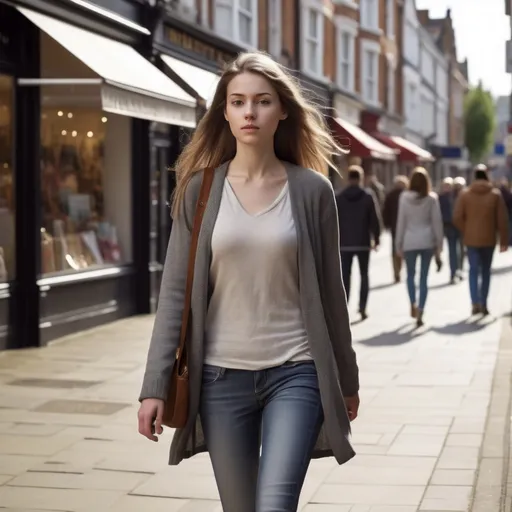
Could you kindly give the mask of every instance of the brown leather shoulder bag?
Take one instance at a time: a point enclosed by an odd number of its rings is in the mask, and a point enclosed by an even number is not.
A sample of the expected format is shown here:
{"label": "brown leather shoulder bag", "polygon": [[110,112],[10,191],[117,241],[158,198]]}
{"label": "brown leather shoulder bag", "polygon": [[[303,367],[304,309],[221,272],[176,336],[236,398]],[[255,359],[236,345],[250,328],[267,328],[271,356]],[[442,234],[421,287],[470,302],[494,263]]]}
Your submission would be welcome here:
{"label": "brown leather shoulder bag", "polygon": [[214,176],[214,168],[206,168],[204,172],[198,200],[195,211],[191,236],[186,285],[179,345],[176,353],[176,357],[171,376],[167,399],[165,403],[162,424],[173,428],[182,428],[186,425],[189,414],[189,372],[187,343],[188,339],[191,314],[191,300],[194,269],[199,235]]}

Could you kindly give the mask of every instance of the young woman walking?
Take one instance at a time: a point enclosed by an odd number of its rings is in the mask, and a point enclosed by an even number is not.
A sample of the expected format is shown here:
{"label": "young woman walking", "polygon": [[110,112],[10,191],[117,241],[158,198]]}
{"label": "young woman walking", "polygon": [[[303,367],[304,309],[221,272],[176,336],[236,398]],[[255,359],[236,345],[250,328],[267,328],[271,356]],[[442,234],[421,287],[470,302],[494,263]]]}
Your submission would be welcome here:
{"label": "young woman walking", "polygon": [[296,82],[284,69],[263,53],[242,53],[223,74],[210,107],[176,165],[178,182],[173,205],[174,222],[166,259],[159,302],[140,398],[139,433],[154,441],[162,431],[161,418],[179,337],[192,224],[204,168],[215,167],[213,182],[198,242],[191,304],[192,318],[189,346],[190,399],[187,425],[175,432],[170,453],[170,465],[205,450],[210,454],[224,512],[289,512],[297,509],[300,492],[311,457],[334,456],[341,465],[355,455],[349,442],[350,422],[358,415],[358,369],[352,345],[348,312],[341,274],[337,212],[332,185],[321,173],[326,172],[331,155],[339,150],[326,129],[321,114],[304,99]]}
{"label": "young woman walking", "polygon": [[[442,217],[438,197],[431,189],[431,182],[427,171],[423,168],[418,167],[413,170],[409,185],[409,189],[400,196],[396,237],[396,247],[397,253],[404,256],[407,270],[407,285],[411,306],[411,317],[416,318],[418,327],[423,326],[423,314],[428,292],[428,276],[431,260],[435,256],[439,257],[443,246],[443,228]],[[416,302],[416,287],[415,280],[417,259],[420,258],[419,303]]]}

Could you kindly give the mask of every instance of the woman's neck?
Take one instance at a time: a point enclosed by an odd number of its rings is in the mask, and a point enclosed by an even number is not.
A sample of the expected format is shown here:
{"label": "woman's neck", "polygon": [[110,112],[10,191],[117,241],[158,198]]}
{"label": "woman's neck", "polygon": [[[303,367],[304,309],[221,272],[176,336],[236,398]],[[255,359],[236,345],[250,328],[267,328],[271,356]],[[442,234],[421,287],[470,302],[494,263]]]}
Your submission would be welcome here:
{"label": "woman's neck", "polygon": [[276,156],[273,150],[269,151],[262,151],[261,148],[244,146],[243,148],[239,146],[235,155],[230,164],[228,174],[232,176],[243,177],[248,181],[259,180],[271,175],[281,174],[285,168]]}

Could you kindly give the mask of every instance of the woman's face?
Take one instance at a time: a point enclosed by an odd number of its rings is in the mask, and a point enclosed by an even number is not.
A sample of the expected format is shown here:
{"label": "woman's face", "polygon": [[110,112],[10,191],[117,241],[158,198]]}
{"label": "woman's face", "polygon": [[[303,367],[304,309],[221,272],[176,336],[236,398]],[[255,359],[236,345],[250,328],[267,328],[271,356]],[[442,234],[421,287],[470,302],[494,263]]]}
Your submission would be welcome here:
{"label": "woman's face", "polygon": [[229,124],[232,132],[238,143],[255,146],[273,145],[273,138],[280,121],[286,119],[287,115],[284,111],[277,93],[269,81],[258,74],[245,72],[232,79],[228,85],[226,102],[225,117]]}

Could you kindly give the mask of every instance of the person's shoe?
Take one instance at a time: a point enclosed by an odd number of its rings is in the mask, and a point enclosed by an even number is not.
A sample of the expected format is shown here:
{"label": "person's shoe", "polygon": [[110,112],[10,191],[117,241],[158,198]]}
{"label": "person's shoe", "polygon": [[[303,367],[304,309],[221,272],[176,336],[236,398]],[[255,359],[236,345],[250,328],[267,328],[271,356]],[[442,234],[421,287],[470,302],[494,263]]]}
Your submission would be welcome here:
{"label": "person's shoe", "polygon": [[410,313],[412,318],[417,318],[418,314],[418,309],[416,305],[414,304],[412,304],[411,307],[411,313]]}
{"label": "person's shoe", "polygon": [[488,306],[482,306],[480,313],[481,311],[481,313],[484,317],[489,315],[490,313],[487,307]]}
{"label": "person's shoe", "polygon": [[395,275],[394,280],[395,284],[401,283],[400,282],[401,280],[399,275]]}
{"label": "person's shoe", "polygon": [[443,266],[443,262],[441,258],[436,256],[435,261],[437,269],[437,272],[440,272]]}
{"label": "person's shoe", "polygon": [[423,318],[423,311],[419,310],[418,309],[416,324],[418,328],[423,326],[424,325]]}
{"label": "person's shoe", "polygon": [[482,309],[480,305],[478,304],[473,304],[472,309],[472,315],[477,315],[481,313],[482,311]]}
{"label": "person's shoe", "polygon": [[451,285],[457,284],[456,283],[455,277],[452,277],[449,282],[450,286]]}
{"label": "person's shoe", "polygon": [[361,320],[363,321],[367,319],[368,317],[368,315],[364,309],[360,309],[359,312],[361,316]]}

